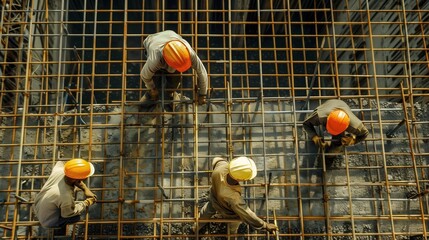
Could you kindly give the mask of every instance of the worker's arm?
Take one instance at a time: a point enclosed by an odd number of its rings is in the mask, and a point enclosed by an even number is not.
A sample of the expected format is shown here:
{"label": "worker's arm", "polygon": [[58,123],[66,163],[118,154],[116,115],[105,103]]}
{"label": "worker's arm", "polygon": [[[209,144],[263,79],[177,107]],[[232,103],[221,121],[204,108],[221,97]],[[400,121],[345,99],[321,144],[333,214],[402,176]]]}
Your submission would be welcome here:
{"label": "worker's arm", "polygon": [[360,123],[358,128],[354,129],[351,131],[349,131],[355,135],[356,135],[356,139],[355,144],[361,142],[366,139],[366,138],[369,134],[369,132],[365,126],[364,127],[363,123]]}
{"label": "worker's arm", "polygon": [[90,198],[91,197],[97,199],[97,197],[86,185],[83,181],[80,181],[78,182],[74,185],[84,191],[84,193],[86,197],[86,198]]}
{"label": "worker's arm", "polygon": [[251,226],[256,229],[264,229],[272,233],[278,229],[276,225],[268,223],[259,218],[247,205],[245,201],[240,197],[241,201],[234,201],[234,204],[230,205],[233,210],[240,218],[242,220]]}
{"label": "worker's arm", "polygon": [[161,61],[160,56],[158,56],[154,54],[154,55],[149,56],[141,71],[140,76],[141,80],[145,83],[146,88],[149,90],[155,89],[156,87],[154,83],[152,78],[157,71],[161,69]]}
{"label": "worker's arm", "polygon": [[198,90],[199,95],[206,96],[207,94],[208,79],[208,75],[206,69],[203,64],[199,57],[198,57],[194,51],[193,50],[191,54],[192,68],[197,72],[198,80],[198,84],[199,92]]}
{"label": "worker's arm", "polygon": [[230,206],[231,208],[240,218],[242,220],[251,226],[256,229],[259,229],[266,228],[267,224],[266,222],[265,222],[256,215],[248,206],[244,200],[240,196],[240,199],[235,199],[230,201]]}
{"label": "worker's arm", "polygon": [[87,206],[94,204],[95,200],[92,199],[94,198],[89,198],[84,201],[76,201],[76,202],[72,199],[68,199],[62,202],[59,207],[60,207],[61,211],[61,217],[65,218],[72,217],[78,215],[79,215],[85,210]]}
{"label": "worker's arm", "polygon": [[315,126],[319,126],[321,124],[320,121],[317,111],[313,111],[310,116],[306,117],[308,118],[304,120],[303,125],[304,130],[306,131],[310,139],[313,139],[314,136],[318,135],[316,131]]}

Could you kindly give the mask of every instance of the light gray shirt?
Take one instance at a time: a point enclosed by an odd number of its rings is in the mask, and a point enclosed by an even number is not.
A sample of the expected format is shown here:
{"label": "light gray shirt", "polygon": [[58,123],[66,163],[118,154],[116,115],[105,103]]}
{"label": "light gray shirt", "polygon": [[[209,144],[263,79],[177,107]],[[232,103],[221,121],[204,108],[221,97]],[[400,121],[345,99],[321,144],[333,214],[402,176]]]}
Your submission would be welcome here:
{"label": "light gray shirt", "polygon": [[65,162],[59,161],[54,167],[47,181],[42,188],[40,192],[36,195],[34,207],[35,214],[38,218],[41,225],[45,227],[56,227],[60,217],[66,218],[78,215],[85,210],[86,204],[81,201],[74,201],[74,186],[68,185],[65,181],[64,166]]}
{"label": "light gray shirt", "polygon": [[146,88],[150,90],[156,88],[152,78],[157,71],[162,69],[167,71],[170,73],[174,73],[176,70],[168,65],[165,61],[162,54],[165,44],[173,40],[178,40],[185,44],[189,51],[192,65],[190,66],[196,71],[198,78],[198,86],[200,95],[206,95],[207,91],[208,77],[207,72],[202,62],[188,42],[179,35],[173,31],[169,30],[149,35],[144,41],[143,44],[147,54],[147,60],[142,69],[140,75],[141,78],[145,84]]}

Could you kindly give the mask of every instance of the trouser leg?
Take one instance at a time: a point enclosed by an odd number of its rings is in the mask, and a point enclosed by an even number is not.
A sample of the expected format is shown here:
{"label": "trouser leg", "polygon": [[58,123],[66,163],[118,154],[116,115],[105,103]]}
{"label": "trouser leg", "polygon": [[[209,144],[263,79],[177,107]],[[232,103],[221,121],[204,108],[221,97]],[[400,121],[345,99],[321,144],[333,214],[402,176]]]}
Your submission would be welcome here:
{"label": "trouser leg", "polygon": [[80,219],[80,215],[79,215],[68,218],[62,218],[61,216],[58,222],[58,227],[60,227],[60,229],[55,229],[54,231],[54,235],[66,235],[67,226],[68,224],[72,224],[78,222]]}
{"label": "trouser leg", "polygon": [[[171,98],[173,94],[177,89],[178,88],[181,81],[181,77],[178,73],[178,72],[172,74],[165,71],[160,71],[153,77],[156,88],[160,91],[164,90],[164,91],[165,100],[169,100],[173,99]],[[165,79],[165,81],[163,84],[164,78],[163,80],[163,75]]]}
{"label": "trouser leg", "polygon": [[242,222],[236,221],[238,222],[231,222],[228,224],[229,226],[228,225],[229,229],[229,233],[232,234],[236,234],[241,223]]}
{"label": "trouser leg", "polygon": [[166,75],[166,83],[165,85],[166,95],[172,98],[173,96],[173,94],[177,89],[178,88],[181,81],[181,76],[176,73],[174,74],[170,74]]}
{"label": "trouser leg", "polygon": [[[216,210],[213,207],[210,201],[209,201],[205,203],[205,204],[201,209],[199,213],[199,218],[202,219],[209,219],[214,215],[216,214]],[[203,222],[198,224],[198,228],[196,228],[196,224],[194,224],[194,230],[195,232],[199,232],[201,229],[207,225],[207,222]]]}

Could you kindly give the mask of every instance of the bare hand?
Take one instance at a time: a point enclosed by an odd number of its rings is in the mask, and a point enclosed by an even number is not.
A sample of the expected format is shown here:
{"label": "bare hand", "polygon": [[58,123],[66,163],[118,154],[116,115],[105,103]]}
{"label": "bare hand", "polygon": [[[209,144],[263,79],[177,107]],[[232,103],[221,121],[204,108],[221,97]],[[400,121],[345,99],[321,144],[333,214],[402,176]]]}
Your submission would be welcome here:
{"label": "bare hand", "polygon": [[199,95],[198,98],[198,105],[202,105],[206,103],[206,95]]}

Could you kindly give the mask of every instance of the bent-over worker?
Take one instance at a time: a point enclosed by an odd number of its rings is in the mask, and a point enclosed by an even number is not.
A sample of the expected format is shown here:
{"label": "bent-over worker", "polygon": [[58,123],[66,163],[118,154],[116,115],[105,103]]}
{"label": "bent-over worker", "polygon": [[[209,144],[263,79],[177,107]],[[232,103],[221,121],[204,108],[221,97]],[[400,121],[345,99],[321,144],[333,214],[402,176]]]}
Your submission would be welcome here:
{"label": "bent-over worker", "polygon": [[[141,71],[140,76],[149,92],[147,92],[141,100],[142,102],[148,99],[153,100],[158,100],[159,96],[158,88],[160,88],[162,80],[159,78],[154,81],[153,78],[155,74],[159,71],[166,74],[171,73],[181,73],[186,71],[191,67],[196,71],[198,78],[198,102],[200,105],[205,103],[206,101],[208,78],[207,72],[202,62],[188,42],[179,35],[173,31],[167,30],[168,31],[159,32],[148,36],[143,43],[145,49],[147,60]],[[172,98],[174,91],[179,85],[180,81],[180,77],[168,76],[167,78],[166,89],[174,89],[167,92],[168,97]]]}
{"label": "bent-over worker", "polygon": [[[364,140],[368,136],[369,132],[360,119],[353,114],[349,106],[344,101],[336,99],[332,99],[325,102],[316,108],[312,113],[303,123],[303,126],[309,137],[318,147],[323,149],[327,153],[339,153],[344,151],[344,147],[356,144]],[[317,133],[316,127],[323,126],[332,137],[331,143],[325,142],[322,136]],[[331,165],[335,156],[327,154],[325,158],[327,161],[327,165]]]}
{"label": "bent-over worker", "polygon": [[[241,186],[240,186],[239,182],[253,179],[257,173],[256,165],[252,159],[243,156],[235,158],[229,162],[226,159],[219,157],[214,158],[212,162],[213,170],[211,178],[210,199],[201,209],[199,217],[202,219],[209,219],[216,215],[226,219],[239,219],[256,229],[264,229],[272,233],[277,230],[277,226],[273,224],[265,222],[254,213],[248,206],[242,196]],[[236,233],[241,222],[238,221],[229,223],[229,233],[232,234]],[[199,231],[208,223],[200,223],[197,230],[194,224],[194,232]]]}

